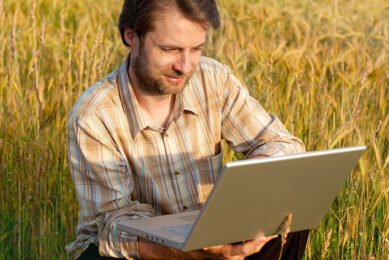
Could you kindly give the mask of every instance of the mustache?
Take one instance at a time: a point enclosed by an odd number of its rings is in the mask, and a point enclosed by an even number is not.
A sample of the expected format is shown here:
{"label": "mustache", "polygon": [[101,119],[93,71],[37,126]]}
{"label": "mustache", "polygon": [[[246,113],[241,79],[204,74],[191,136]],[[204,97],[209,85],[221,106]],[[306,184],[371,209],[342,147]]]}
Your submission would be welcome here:
{"label": "mustache", "polygon": [[163,72],[163,74],[164,74],[169,77],[178,78],[184,78],[185,76],[185,74],[180,71],[170,69],[168,70]]}

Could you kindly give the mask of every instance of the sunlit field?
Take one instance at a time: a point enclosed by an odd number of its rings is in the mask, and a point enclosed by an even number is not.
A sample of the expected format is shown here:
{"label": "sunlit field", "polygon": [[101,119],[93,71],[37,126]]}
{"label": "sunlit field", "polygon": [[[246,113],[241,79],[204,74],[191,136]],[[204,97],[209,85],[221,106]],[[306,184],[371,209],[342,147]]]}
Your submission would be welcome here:
{"label": "sunlit field", "polygon": [[[310,232],[305,259],[389,259],[389,34],[389,1],[382,0],[219,0],[219,7],[222,17],[222,26],[216,31],[210,30],[204,55],[212,57],[228,65],[266,109],[279,117],[291,132],[302,139],[309,151],[364,144],[368,148],[319,227]],[[0,248],[0,259],[66,259],[64,246],[74,240],[77,222],[78,204],[67,164],[66,130],[67,116],[76,98],[91,84],[117,67],[129,51],[123,46],[116,26],[122,3],[118,0],[82,1],[38,0],[0,0]],[[242,156],[226,150],[225,160],[238,160]]]}

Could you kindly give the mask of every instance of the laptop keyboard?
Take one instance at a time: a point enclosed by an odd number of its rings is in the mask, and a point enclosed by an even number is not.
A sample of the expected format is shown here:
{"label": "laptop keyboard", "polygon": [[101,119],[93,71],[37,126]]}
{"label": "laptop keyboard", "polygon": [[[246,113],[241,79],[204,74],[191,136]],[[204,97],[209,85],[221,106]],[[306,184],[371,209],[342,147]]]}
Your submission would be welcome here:
{"label": "laptop keyboard", "polygon": [[180,217],[178,218],[182,220],[183,220],[187,222],[194,222],[196,219],[198,215],[199,214],[195,214],[193,215],[186,216]]}
{"label": "laptop keyboard", "polygon": [[171,232],[178,235],[182,236],[186,236],[188,235],[191,228],[193,224],[183,224],[185,225],[172,226],[163,228],[164,231]]}

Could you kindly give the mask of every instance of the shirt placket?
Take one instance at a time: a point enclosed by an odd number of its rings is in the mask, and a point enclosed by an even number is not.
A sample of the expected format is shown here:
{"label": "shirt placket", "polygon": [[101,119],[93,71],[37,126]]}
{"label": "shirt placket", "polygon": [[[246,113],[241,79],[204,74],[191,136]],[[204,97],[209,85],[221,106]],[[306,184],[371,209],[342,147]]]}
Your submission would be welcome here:
{"label": "shirt placket", "polygon": [[175,137],[173,136],[171,128],[170,128],[161,135],[165,149],[168,163],[169,167],[169,173],[171,177],[176,194],[178,207],[180,212],[193,210],[194,208],[191,195],[188,187],[187,174],[187,169],[185,168],[181,153],[184,151],[180,151],[176,143]]}

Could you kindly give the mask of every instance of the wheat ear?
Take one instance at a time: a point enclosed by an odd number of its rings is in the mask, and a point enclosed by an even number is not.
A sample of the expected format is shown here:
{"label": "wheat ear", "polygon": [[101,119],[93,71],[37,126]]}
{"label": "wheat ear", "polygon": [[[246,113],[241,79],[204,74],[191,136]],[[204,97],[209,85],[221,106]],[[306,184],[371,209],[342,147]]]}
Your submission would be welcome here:
{"label": "wheat ear", "polygon": [[290,214],[286,216],[282,225],[281,242],[281,248],[278,260],[281,260],[283,248],[286,242],[287,237],[290,230],[290,226],[292,221],[292,214]]}

